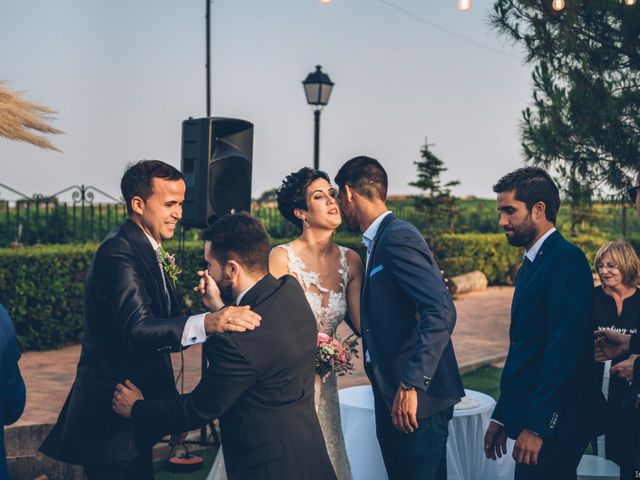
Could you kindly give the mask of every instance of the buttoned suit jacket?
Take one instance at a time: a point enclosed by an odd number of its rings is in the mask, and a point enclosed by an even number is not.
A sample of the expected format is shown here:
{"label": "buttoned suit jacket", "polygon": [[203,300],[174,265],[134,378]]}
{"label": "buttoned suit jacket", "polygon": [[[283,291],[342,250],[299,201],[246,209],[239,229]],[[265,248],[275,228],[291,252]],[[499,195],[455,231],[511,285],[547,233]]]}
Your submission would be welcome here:
{"label": "buttoned suit jacket", "polygon": [[[81,465],[111,463],[129,460],[140,453],[131,423],[112,412],[112,397],[116,384],[129,379],[139,387],[147,398],[163,398],[177,395],[169,352],[180,352],[183,332],[187,317],[179,316],[181,302],[173,283],[160,268],[156,255],[148,239],[140,228],[130,220],[126,220],[119,228],[110,234],[100,246],[86,275],[84,289],[84,323],[81,352],[74,383],[53,429],[39,449],[45,454],[62,461]],[[161,275],[165,275],[165,280],[170,298],[169,304]]]}
{"label": "buttoned suit jacket", "polygon": [[516,438],[524,428],[545,437],[569,441],[590,435],[596,424],[590,417],[597,415],[595,409],[600,397],[599,388],[594,379],[594,360],[591,318],[593,297],[593,277],[583,251],[568,242],[556,231],[543,242],[532,265],[518,273],[511,310],[510,345],[500,384],[500,396],[491,417],[502,423],[509,437]]}
{"label": "buttoned suit jacket", "polygon": [[336,478],[330,462],[314,405],[314,389],[317,328],[315,318],[298,281],[287,274],[278,280],[268,274],[245,294],[240,305],[248,305],[262,317],[261,326],[253,331],[210,335],[204,345],[204,351],[209,361],[209,366],[196,388],[189,394],[166,400],[146,400],[135,402],[132,411],[132,420],[141,437],[146,435],[153,439],[159,434],[174,433],[193,429],[215,418],[220,418],[226,470],[229,480],[330,480]]}
{"label": "buttoned suit jacket", "polygon": [[450,294],[425,239],[413,225],[389,214],[382,219],[372,244],[361,292],[361,315],[363,346],[372,363],[365,362],[365,372],[381,393],[387,406],[391,408],[401,381],[416,387],[418,395],[418,418],[424,418],[444,410],[458,402],[464,393],[451,338],[456,319],[456,311]]}

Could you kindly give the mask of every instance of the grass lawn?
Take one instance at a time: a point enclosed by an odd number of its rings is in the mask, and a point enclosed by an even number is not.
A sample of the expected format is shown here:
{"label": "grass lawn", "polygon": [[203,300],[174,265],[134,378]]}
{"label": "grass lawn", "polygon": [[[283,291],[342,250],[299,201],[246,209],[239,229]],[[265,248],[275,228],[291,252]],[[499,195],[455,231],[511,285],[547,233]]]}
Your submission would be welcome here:
{"label": "grass lawn", "polygon": [[500,377],[503,369],[487,365],[471,372],[467,373],[462,376],[463,385],[467,389],[475,390],[486,394],[497,400],[499,393],[499,385]]}

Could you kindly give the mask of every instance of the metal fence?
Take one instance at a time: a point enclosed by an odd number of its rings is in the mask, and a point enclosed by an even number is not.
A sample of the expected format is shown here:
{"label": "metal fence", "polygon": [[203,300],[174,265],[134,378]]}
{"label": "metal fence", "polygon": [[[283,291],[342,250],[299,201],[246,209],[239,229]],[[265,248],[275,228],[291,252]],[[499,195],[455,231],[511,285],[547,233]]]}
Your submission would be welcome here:
{"label": "metal fence", "polygon": [[[81,243],[101,240],[116,225],[122,222],[126,215],[126,207],[120,200],[93,186],[77,185],[71,186],[51,195],[38,195],[28,196],[1,183],[0,188],[11,192],[15,198],[10,200],[0,200],[0,246],[7,246],[13,244],[38,244]],[[70,201],[63,202],[58,199],[64,196],[70,197]],[[100,195],[107,201],[97,202],[96,195]]]}
{"label": "metal fence", "polygon": [[[0,194],[4,190],[15,198],[5,201],[0,195],[0,248],[15,244],[53,244],[99,242],[103,240],[107,233],[126,218],[126,207],[123,201],[91,185],[73,185],[51,195],[38,195],[28,196],[12,188],[0,183]],[[252,214],[263,221],[267,230],[272,237],[278,239],[296,237],[300,232],[282,216],[275,206],[253,206]],[[404,207],[393,211],[397,216],[412,223],[423,232],[429,228],[424,216],[411,207]],[[336,233],[337,238],[354,235],[347,230],[344,221]],[[188,238],[197,238],[197,232],[193,232]],[[177,233],[179,239],[181,234],[180,229]],[[62,202],[61,198],[69,198]]]}

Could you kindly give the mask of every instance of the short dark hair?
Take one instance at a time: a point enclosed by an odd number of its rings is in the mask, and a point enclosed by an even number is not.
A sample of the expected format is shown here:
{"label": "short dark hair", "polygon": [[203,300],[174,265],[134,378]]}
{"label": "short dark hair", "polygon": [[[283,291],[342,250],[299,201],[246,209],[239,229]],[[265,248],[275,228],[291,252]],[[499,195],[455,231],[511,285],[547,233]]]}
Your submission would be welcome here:
{"label": "short dark hair", "polygon": [[230,259],[239,263],[250,272],[267,273],[268,269],[270,246],[270,239],[261,221],[244,212],[222,215],[202,233],[203,240],[211,242],[211,254],[221,265],[225,265]]}
{"label": "short dark hair", "polygon": [[555,224],[561,202],[558,188],[548,173],[543,169],[536,167],[524,167],[509,173],[501,178],[493,187],[494,193],[500,193],[508,191],[513,191],[515,200],[524,202],[530,212],[537,202],[543,202],[545,205],[545,216],[547,220]]}
{"label": "short dark hair", "polygon": [[370,157],[364,156],[359,156],[351,159],[342,166],[335,177],[336,184],[342,189],[347,185],[355,190],[360,194],[371,200],[377,197],[383,201],[386,199],[388,184],[388,180],[386,172],[380,163],[376,160]]}
{"label": "short dark hair", "polygon": [[164,162],[157,160],[142,160],[128,167],[121,180],[121,192],[126,204],[128,214],[132,215],[131,200],[135,195],[141,198],[145,201],[153,194],[153,179],[158,178],[175,181],[184,179],[182,173],[174,167]]}
{"label": "short dark hair", "polygon": [[283,180],[282,184],[277,191],[277,199],[278,209],[284,218],[302,230],[302,221],[294,215],[294,210],[297,208],[307,210],[308,206],[306,200],[306,190],[311,183],[320,178],[327,180],[330,184],[330,178],[326,172],[305,167],[290,174]]}

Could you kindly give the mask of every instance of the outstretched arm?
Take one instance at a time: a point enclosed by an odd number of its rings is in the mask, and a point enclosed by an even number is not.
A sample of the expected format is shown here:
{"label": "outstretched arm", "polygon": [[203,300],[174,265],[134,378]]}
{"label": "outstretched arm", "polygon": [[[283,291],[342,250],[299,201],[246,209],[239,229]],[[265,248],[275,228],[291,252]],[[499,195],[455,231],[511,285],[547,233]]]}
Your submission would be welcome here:
{"label": "outstretched arm", "polygon": [[180,351],[182,347],[182,336],[187,317],[165,318],[158,318],[152,308],[152,301],[148,290],[157,286],[148,284],[153,281],[144,274],[139,260],[134,256],[125,240],[114,238],[107,247],[109,251],[99,251],[93,266],[90,294],[102,305],[111,310],[111,318],[118,322],[117,328],[121,329],[122,335],[128,342],[132,350],[165,351]]}
{"label": "outstretched arm", "polygon": [[[221,335],[212,335],[204,345],[209,359],[209,366],[198,384],[191,393],[168,399],[129,401],[131,418],[139,434],[150,441],[166,434],[174,434],[192,430],[224,414],[256,380],[256,371],[250,362],[227,336]],[[118,409],[118,394],[124,391],[119,387],[114,394],[114,411],[126,417],[126,402],[123,409]]]}

